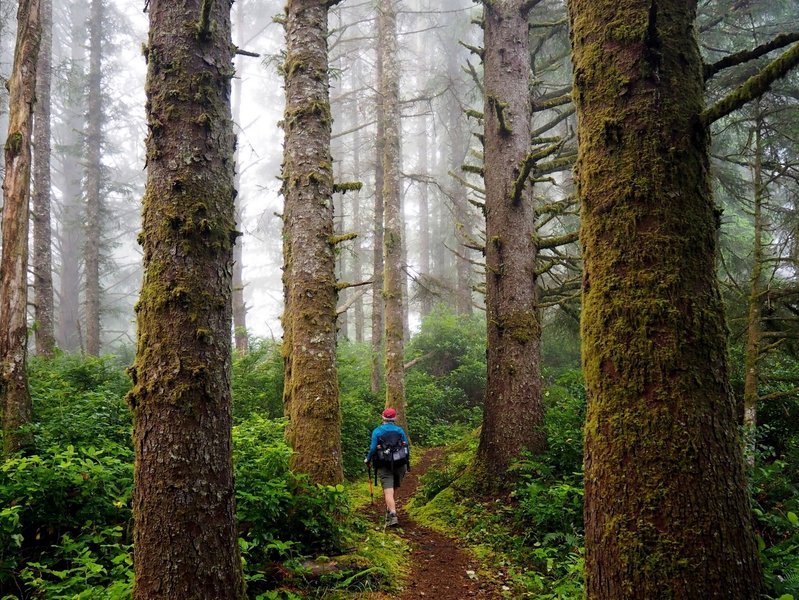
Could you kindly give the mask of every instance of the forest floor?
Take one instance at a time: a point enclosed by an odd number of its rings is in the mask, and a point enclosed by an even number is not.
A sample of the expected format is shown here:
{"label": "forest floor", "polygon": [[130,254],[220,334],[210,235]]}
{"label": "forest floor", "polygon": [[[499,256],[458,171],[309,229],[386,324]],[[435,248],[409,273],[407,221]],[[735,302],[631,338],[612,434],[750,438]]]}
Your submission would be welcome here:
{"label": "forest floor", "polygon": [[[485,579],[479,561],[466,550],[458,540],[416,523],[403,508],[416,491],[422,474],[441,457],[441,449],[434,449],[425,453],[412,467],[397,492],[397,504],[400,526],[392,529],[393,533],[404,539],[411,548],[410,562],[410,572],[399,596],[392,596],[401,600],[433,599],[438,600],[461,600],[467,598],[502,598],[499,583]],[[364,509],[374,523],[382,523],[385,509],[379,482],[375,491],[375,503]],[[363,598],[380,598],[380,595],[366,594]]]}

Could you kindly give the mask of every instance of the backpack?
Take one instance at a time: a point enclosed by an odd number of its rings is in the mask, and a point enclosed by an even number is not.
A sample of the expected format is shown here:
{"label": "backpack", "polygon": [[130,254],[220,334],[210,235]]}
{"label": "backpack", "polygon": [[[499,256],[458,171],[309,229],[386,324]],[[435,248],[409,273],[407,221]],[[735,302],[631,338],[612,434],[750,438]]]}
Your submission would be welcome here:
{"label": "backpack", "polygon": [[409,450],[407,444],[403,439],[402,434],[396,431],[389,431],[382,434],[377,441],[377,447],[373,459],[376,466],[389,467],[393,470],[398,467],[409,463]]}

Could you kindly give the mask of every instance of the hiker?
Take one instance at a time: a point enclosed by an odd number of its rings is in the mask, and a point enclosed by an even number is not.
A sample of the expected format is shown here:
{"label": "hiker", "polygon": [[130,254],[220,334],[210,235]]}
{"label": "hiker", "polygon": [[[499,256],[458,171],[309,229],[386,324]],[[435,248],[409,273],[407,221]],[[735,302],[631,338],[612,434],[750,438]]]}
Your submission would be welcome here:
{"label": "hiker", "polygon": [[379,477],[383,489],[386,508],[386,526],[398,526],[398,521],[394,493],[395,488],[399,488],[403,477],[410,468],[409,442],[405,431],[395,423],[397,412],[392,408],[388,408],[383,411],[382,416],[383,423],[372,431],[371,444],[364,462],[368,466],[373,463],[375,470],[375,484]]}

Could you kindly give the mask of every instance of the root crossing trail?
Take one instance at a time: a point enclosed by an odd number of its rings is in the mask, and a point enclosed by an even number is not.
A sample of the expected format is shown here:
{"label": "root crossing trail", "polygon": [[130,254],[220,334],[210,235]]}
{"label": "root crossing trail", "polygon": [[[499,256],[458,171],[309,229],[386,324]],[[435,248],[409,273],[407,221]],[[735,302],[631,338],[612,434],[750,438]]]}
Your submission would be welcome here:
{"label": "root crossing trail", "polygon": [[[403,508],[418,487],[418,479],[440,455],[439,451],[433,450],[426,453],[418,463],[413,463],[411,472],[407,474],[397,494],[397,502],[400,527],[393,529],[396,534],[406,540],[411,547],[411,571],[399,600],[431,599],[436,600],[461,600],[471,598],[502,598],[497,584],[484,578],[479,572],[479,563],[461,548],[458,541],[414,522]],[[378,523],[383,519],[385,509],[379,484],[375,494],[375,503],[368,511]]]}

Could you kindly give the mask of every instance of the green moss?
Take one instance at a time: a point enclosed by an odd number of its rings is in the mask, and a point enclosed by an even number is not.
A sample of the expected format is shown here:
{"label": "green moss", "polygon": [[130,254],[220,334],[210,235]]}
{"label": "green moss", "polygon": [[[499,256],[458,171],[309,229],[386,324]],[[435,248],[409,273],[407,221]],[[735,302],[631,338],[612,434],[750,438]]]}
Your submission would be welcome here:
{"label": "green moss", "polygon": [[18,155],[21,149],[23,141],[23,137],[22,133],[17,131],[9,135],[7,141],[5,145],[6,152],[14,156]]}
{"label": "green moss", "polygon": [[343,242],[352,240],[357,238],[358,234],[354,232],[349,233],[332,235],[328,237],[329,244],[335,246]]}

